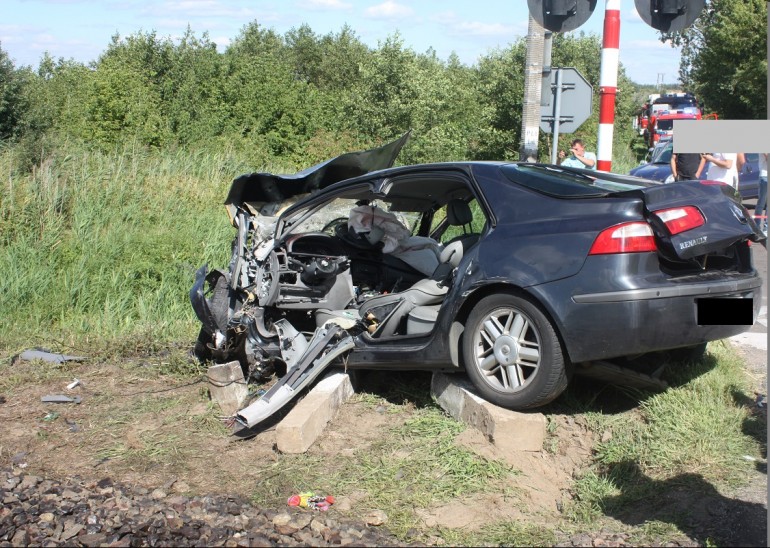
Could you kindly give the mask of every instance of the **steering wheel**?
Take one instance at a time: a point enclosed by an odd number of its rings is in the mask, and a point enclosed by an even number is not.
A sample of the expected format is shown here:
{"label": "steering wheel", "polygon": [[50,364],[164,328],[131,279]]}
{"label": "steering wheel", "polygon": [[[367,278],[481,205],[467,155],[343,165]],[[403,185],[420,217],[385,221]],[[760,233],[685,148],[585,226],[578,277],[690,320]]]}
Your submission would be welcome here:
{"label": "steering wheel", "polygon": [[330,221],[323,226],[322,231],[328,234],[332,235],[336,235],[337,229],[338,226],[344,222],[346,225],[348,221],[348,217],[339,217]]}

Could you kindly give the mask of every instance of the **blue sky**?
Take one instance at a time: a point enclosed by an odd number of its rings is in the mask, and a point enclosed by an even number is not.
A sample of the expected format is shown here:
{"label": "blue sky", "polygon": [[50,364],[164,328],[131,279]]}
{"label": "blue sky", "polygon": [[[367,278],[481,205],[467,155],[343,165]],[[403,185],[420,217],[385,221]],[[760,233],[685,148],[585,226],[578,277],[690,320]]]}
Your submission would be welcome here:
{"label": "blue sky", "polygon": [[[86,0],[0,0],[0,44],[17,66],[28,65],[36,67],[45,50],[55,58],[61,57],[87,63],[97,58],[115,33],[125,36],[141,31],[155,31],[161,37],[179,38],[189,25],[198,37],[206,31],[222,52],[248,22],[257,20],[261,26],[273,29],[280,34],[306,23],[319,35],[336,32],[347,22],[362,41],[374,48],[389,35],[400,32],[406,46],[421,53],[432,47],[441,59],[446,59],[454,50],[464,63],[471,64],[494,48],[505,46],[526,34],[528,13],[526,0],[478,0],[474,2],[447,0]],[[635,9],[633,0],[621,0],[620,59],[631,79],[638,83],[655,84],[661,81],[672,83],[677,80],[680,52],[659,41],[657,32],[642,21]],[[597,7],[588,22],[573,32],[602,33],[605,1],[598,0]]]}

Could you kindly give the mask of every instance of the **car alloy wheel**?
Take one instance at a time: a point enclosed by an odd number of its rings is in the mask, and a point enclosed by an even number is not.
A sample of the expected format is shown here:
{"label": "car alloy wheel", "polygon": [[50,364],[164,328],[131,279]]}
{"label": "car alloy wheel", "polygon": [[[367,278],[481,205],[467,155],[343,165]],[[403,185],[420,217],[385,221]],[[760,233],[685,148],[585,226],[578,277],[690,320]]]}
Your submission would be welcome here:
{"label": "car alloy wheel", "polygon": [[503,407],[523,409],[544,404],[558,396],[567,386],[566,368],[560,342],[550,322],[540,309],[527,299],[518,296],[504,294],[486,297],[479,302],[469,316],[463,338],[463,352],[466,370],[471,380],[484,398]]}

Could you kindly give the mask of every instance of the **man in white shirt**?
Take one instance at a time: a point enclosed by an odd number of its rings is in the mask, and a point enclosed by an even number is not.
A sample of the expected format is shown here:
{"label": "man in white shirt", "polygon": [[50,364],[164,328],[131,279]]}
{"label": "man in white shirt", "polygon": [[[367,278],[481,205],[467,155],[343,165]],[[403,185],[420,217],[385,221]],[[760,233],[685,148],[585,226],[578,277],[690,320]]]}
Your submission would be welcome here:
{"label": "man in white shirt", "polygon": [[708,170],[707,179],[717,181],[723,182],[737,189],[738,186],[737,153],[711,153],[702,155],[705,160],[711,163]]}

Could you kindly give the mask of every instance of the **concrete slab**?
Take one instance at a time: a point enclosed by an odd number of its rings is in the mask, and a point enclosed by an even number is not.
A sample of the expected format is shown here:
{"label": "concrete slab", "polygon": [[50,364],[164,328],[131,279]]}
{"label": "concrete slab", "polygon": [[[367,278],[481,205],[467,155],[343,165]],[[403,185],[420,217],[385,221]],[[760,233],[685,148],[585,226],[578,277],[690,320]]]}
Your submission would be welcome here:
{"label": "concrete slab", "polygon": [[219,405],[224,414],[231,416],[239,410],[242,403],[248,392],[248,387],[244,377],[240,363],[236,360],[225,364],[220,364],[209,367],[207,374],[211,398]]}
{"label": "concrete slab", "polygon": [[276,427],[277,446],[280,451],[286,453],[304,453],[322,433],[329,421],[333,418],[340,406],[354,394],[353,388],[348,374],[341,372],[331,372],[324,377],[292,410]]}
{"label": "concrete slab", "polygon": [[545,438],[547,421],[544,415],[536,412],[522,413],[503,408],[490,403],[475,394],[471,383],[464,376],[433,373],[431,390],[438,403],[450,416],[467,424],[478,430],[492,443],[502,451],[542,451]]}

